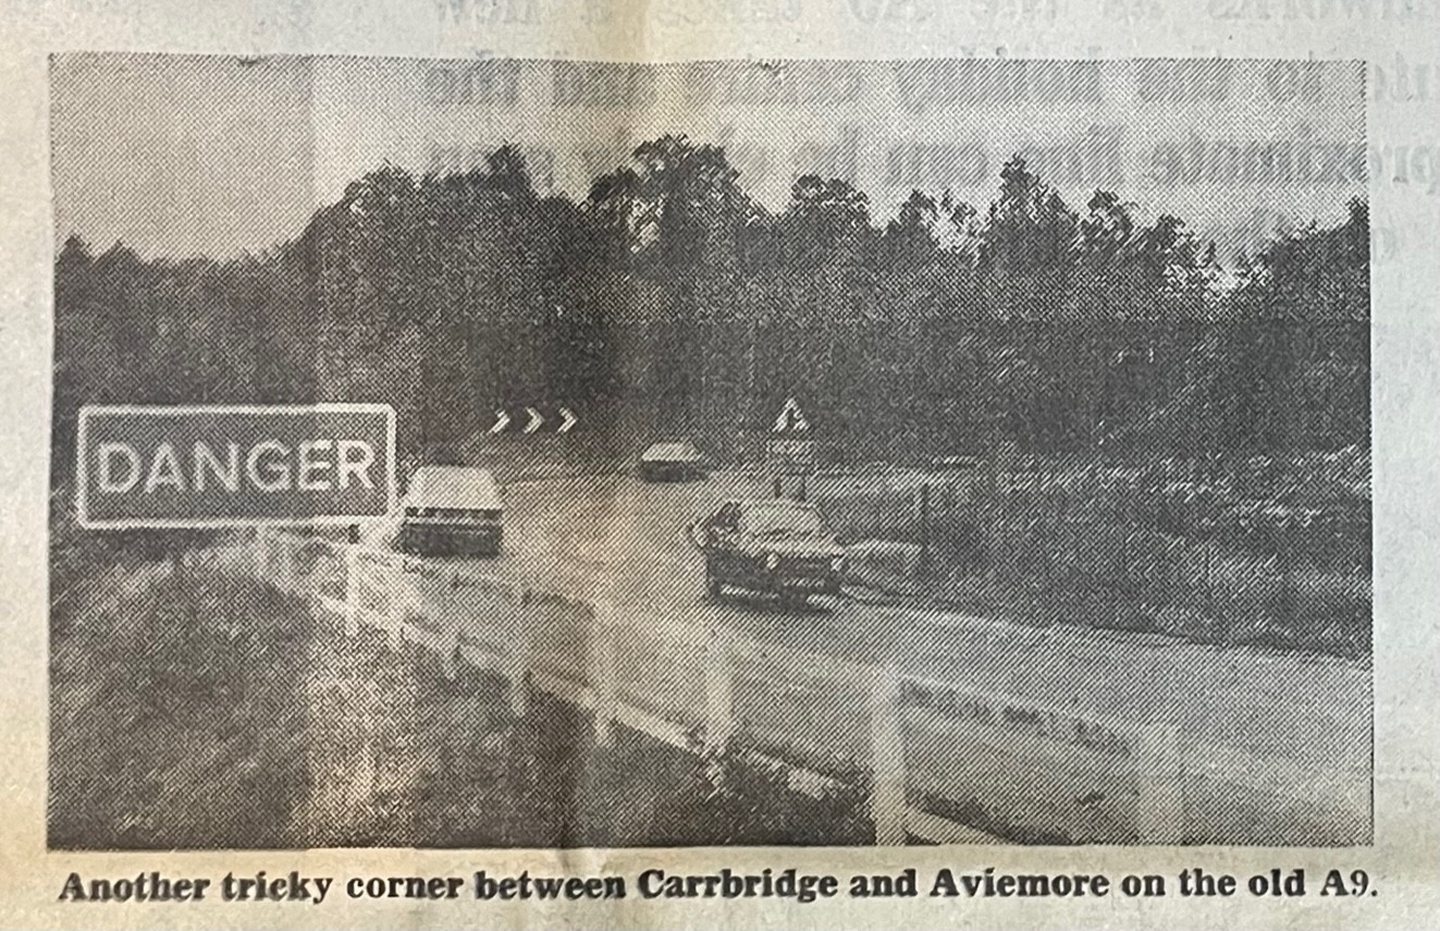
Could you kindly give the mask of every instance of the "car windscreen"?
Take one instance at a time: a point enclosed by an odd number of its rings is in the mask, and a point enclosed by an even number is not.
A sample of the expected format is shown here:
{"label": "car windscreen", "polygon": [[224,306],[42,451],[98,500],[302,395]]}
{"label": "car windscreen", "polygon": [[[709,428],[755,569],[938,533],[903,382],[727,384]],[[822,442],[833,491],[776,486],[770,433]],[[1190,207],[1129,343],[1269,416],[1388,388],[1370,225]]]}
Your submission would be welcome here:
{"label": "car windscreen", "polygon": [[781,507],[758,507],[746,510],[741,514],[740,525],[743,534],[759,537],[821,537],[827,535],[824,525],[817,511],[805,508]]}

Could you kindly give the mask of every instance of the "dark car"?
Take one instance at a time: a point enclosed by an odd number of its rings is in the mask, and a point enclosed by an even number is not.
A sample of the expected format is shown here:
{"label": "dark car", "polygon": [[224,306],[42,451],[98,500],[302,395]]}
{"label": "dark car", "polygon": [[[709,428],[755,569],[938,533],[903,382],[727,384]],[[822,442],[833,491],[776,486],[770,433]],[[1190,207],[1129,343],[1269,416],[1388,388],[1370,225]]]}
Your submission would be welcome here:
{"label": "dark car", "polygon": [[719,597],[726,585],[778,595],[786,606],[800,606],[812,595],[838,593],[844,554],[815,506],[787,499],[730,500],[694,527],[697,541],[705,554],[707,589],[711,597]]}

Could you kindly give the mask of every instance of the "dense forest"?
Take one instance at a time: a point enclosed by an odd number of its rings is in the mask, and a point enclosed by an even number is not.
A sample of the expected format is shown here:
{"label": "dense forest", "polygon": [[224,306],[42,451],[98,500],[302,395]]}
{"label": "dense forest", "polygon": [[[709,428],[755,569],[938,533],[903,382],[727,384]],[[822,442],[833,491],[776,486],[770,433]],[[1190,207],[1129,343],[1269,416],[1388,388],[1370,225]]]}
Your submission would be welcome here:
{"label": "dense forest", "polygon": [[616,433],[622,420],[654,436],[688,434],[722,459],[739,455],[746,433],[763,427],[787,395],[801,399],[830,460],[893,459],[980,451],[1001,440],[1038,453],[1231,457],[1336,449],[1369,443],[1369,220],[1364,202],[1352,202],[1343,224],[1290,232],[1225,265],[1173,215],[1142,223],[1139,208],[1104,190],[1073,206],[1016,157],[1003,167],[992,204],[977,206],[917,191],[881,226],[863,193],[844,181],[801,176],[785,209],[770,212],[752,200],[722,149],[669,136],[638,146],[628,164],[595,180],[583,200],[538,194],[516,149],[502,146],[472,173],[418,177],[388,164],[350,184],[341,200],[318,211],[295,239],[254,256],[143,260],[120,242],[97,254],[77,236],[66,240],[56,259],[55,480],[68,483],[76,409],[83,403],[382,401],[396,406],[405,453],[473,440],[502,404],[568,404],[581,413],[585,430]]}

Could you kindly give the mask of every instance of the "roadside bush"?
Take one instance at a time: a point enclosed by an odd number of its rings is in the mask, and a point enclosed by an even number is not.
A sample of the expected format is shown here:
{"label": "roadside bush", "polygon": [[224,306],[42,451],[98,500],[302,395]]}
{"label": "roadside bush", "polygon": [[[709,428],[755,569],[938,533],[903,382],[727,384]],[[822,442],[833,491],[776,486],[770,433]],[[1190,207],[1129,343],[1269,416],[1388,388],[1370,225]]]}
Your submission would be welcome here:
{"label": "roadside bush", "polygon": [[56,618],[52,645],[50,841],[56,847],[126,848],[273,845],[283,843],[290,815],[304,793],[303,703],[291,700],[303,678],[304,648],[314,625],[304,606],[251,580],[222,574],[210,566],[195,570],[150,563],[84,587],[85,596],[72,606],[72,616]]}
{"label": "roadside bush", "polygon": [[312,617],[304,603],[227,570],[216,555],[200,553],[177,563],[153,563],[97,574],[78,586],[81,596],[54,619],[49,835],[51,847],[75,849],[283,848],[316,846],[549,847],[748,843],[850,843],[864,838],[863,813],[847,800],[814,800],[795,795],[770,775],[735,767],[721,792],[707,779],[706,760],[621,727],[612,747],[596,747],[588,713],[533,691],[527,715],[516,719],[498,679],[465,666],[450,679],[433,656],[409,645],[397,649],[370,627],[353,639]]}

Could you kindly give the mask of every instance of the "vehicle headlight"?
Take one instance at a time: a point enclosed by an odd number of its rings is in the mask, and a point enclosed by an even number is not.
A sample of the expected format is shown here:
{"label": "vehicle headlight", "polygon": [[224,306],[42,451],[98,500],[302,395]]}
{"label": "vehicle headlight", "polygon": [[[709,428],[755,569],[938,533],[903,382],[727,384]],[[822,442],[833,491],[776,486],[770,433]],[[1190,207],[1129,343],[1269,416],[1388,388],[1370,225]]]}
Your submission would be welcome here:
{"label": "vehicle headlight", "polygon": [[771,570],[775,570],[779,565],[779,559],[778,554],[772,552],[767,554],[765,562],[766,567]]}
{"label": "vehicle headlight", "polygon": [[844,566],[844,556],[835,556],[830,563],[832,571],[838,573],[842,571]]}

